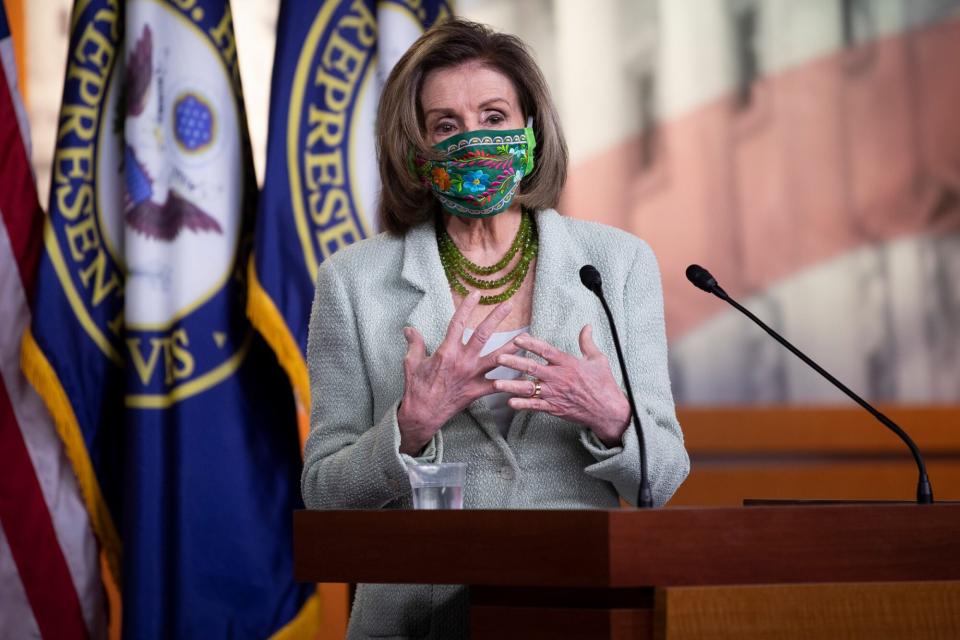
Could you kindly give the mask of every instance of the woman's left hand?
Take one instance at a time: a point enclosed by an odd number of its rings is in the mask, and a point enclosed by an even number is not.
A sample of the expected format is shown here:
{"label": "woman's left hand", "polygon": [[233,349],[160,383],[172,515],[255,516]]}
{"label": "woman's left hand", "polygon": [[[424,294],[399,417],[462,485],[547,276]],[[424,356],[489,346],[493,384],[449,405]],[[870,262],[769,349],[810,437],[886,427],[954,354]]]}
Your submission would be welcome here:
{"label": "woman's left hand", "polygon": [[[579,341],[582,358],[568,354],[543,341],[527,335],[520,335],[512,341],[516,346],[544,358],[546,365],[529,358],[504,353],[496,359],[499,364],[527,374],[535,380],[497,380],[494,385],[497,390],[516,395],[507,402],[512,409],[542,411],[561,418],[582,424],[595,433],[599,440],[609,447],[619,446],[623,433],[629,424],[630,414],[629,403],[613,377],[608,360],[592,341],[592,327],[586,324],[580,332]],[[535,395],[537,383],[541,386],[539,394]]]}

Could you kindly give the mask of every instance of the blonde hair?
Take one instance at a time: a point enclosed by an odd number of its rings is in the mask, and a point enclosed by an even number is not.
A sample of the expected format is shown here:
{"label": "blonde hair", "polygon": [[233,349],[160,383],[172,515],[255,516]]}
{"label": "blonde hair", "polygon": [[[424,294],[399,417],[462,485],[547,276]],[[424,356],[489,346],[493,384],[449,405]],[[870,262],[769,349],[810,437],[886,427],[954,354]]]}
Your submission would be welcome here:
{"label": "blonde hair", "polygon": [[432,71],[477,61],[509,78],[516,90],[524,118],[532,117],[537,144],[534,170],[523,178],[515,201],[524,207],[534,209],[556,207],[566,176],[568,154],[558,115],[543,75],[524,43],[515,36],[498,33],[483,25],[462,19],[453,19],[437,25],[425,32],[396,63],[385,84],[378,107],[376,133],[379,172],[382,186],[378,211],[380,228],[399,236],[414,226],[434,218],[439,213],[439,206],[430,189],[424,186],[408,168],[411,151],[427,157],[437,157],[424,135],[424,119],[420,98],[424,78]]}

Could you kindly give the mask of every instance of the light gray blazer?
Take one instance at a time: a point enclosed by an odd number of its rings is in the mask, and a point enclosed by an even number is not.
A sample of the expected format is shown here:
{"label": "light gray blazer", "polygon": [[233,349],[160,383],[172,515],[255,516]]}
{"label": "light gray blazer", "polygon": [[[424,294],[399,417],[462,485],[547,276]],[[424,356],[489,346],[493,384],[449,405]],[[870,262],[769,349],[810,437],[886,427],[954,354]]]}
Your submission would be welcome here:
{"label": "light gray blazer", "polygon": [[[439,257],[433,224],[423,224],[399,238],[383,234],[345,248],[320,265],[310,323],[307,357],[311,383],[311,431],[305,449],[302,491],[308,509],[410,508],[411,502],[405,466],[415,460],[399,453],[397,409],[403,390],[404,325],[418,328],[430,354],[439,346],[455,308]],[[579,280],[580,266],[594,264],[603,276],[603,290],[617,323],[646,441],[649,479],[656,506],[664,504],[688,474],[689,462],[676,416],[669,381],[660,278],[656,260],[647,244],[629,233],[602,225],[563,217],[551,209],[536,213],[539,236],[530,334],[579,357],[578,335],[585,323],[593,325],[595,342],[609,359],[616,379],[623,386],[609,327],[599,301]],[[477,509],[532,508],[618,508],[620,497],[634,504],[639,482],[639,447],[634,426],[627,428],[620,447],[607,448],[585,427],[541,413],[517,412],[504,439],[501,435],[482,398],[449,421],[427,446],[418,461],[460,461],[468,463],[463,507]],[[359,585],[351,617],[349,638],[454,638],[467,636],[467,598],[463,587],[434,585]]]}

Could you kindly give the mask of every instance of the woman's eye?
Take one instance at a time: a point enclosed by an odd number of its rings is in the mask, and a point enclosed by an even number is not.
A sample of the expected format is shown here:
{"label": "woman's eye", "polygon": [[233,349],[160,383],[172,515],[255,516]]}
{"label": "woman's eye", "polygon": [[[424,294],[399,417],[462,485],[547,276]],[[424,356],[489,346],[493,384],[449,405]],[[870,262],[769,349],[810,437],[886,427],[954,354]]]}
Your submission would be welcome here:
{"label": "woman's eye", "polygon": [[488,124],[499,124],[503,122],[505,118],[501,114],[495,113],[488,116],[487,121]]}
{"label": "woman's eye", "polygon": [[442,122],[435,126],[435,131],[438,133],[448,133],[452,132],[455,128],[453,124],[449,122]]}

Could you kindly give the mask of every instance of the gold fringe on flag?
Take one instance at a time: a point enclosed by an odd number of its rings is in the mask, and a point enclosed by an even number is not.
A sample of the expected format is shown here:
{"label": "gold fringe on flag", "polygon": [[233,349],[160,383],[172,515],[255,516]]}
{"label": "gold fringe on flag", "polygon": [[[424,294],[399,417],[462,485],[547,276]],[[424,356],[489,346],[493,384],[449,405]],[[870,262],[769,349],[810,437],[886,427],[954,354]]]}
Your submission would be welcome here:
{"label": "gold fringe on flag", "polygon": [[264,338],[276,355],[281,366],[287,374],[292,386],[296,403],[301,446],[302,449],[309,431],[310,393],[307,366],[298,344],[289,329],[282,315],[259,281],[256,272],[254,257],[251,252],[248,265],[248,290],[247,315],[253,325]]}

